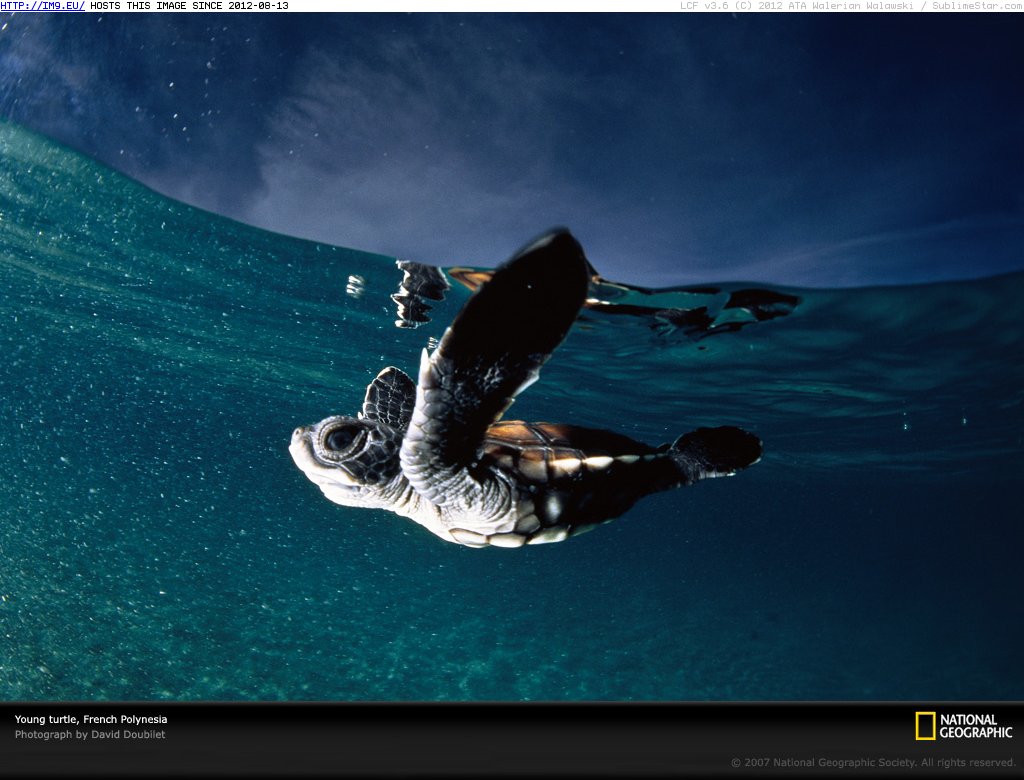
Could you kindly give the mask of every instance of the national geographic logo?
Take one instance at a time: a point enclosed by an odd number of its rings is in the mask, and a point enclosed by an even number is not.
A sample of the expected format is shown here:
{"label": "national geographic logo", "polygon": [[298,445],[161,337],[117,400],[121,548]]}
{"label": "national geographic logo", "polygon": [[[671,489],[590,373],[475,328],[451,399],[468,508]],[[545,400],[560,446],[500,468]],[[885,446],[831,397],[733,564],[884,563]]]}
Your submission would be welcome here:
{"label": "national geographic logo", "polygon": [[922,741],[977,739],[1013,739],[1013,726],[1000,724],[992,713],[939,713],[935,711],[916,711],[915,716],[915,740]]}

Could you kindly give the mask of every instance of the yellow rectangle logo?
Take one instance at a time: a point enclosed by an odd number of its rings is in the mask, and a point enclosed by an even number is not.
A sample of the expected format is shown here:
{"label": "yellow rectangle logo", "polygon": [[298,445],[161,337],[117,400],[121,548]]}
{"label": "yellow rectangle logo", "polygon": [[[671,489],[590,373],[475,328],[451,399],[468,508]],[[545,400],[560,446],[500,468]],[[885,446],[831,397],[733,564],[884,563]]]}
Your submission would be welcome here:
{"label": "yellow rectangle logo", "polygon": [[915,739],[918,741],[932,741],[936,740],[936,711],[927,712],[923,711],[919,711],[915,713]]}

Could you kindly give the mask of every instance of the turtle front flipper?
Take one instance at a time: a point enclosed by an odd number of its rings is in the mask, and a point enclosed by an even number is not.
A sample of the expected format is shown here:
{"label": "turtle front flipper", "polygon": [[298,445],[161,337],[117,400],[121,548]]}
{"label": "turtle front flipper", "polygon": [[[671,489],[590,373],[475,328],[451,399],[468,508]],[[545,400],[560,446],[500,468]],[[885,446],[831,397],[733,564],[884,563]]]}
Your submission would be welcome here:
{"label": "turtle front flipper", "polygon": [[509,490],[474,469],[487,427],[503,414],[518,393],[538,378],[540,367],[566,336],[586,298],[589,265],[578,242],[566,230],[556,230],[527,246],[494,273],[493,277],[470,298],[429,357],[424,350],[418,380],[415,408],[400,452],[403,471],[416,491],[437,506],[483,507],[496,512],[511,499],[492,492]]}
{"label": "turtle front flipper", "polygon": [[384,423],[397,431],[404,432],[407,428],[414,408],[416,387],[409,376],[396,367],[387,367],[380,372],[367,388],[361,412],[362,417]]}

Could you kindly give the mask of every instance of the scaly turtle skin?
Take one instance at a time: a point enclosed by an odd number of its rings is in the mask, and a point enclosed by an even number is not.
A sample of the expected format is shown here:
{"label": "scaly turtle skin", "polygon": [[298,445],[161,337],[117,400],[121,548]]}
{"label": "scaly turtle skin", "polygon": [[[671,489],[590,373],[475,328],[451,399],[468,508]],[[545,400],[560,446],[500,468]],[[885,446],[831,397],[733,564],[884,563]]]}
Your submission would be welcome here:
{"label": "scaly turtle skin", "polygon": [[395,367],[385,368],[369,386],[358,417],[334,416],[294,431],[289,449],[296,464],[335,504],[386,509],[414,520],[444,540],[473,547],[496,546],[511,547],[562,540],[621,515],[644,495],[711,477],[728,476],[760,460],[761,444],[756,436],[734,427],[702,428],[681,436],[671,445],[653,447],[610,432],[562,424],[498,421],[518,393],[538,378],[540,368],[564,338],[583,305],[591,270],[580,246],[566,230],[552,231],[520,251],[471,297],[430,356],[424,349],[417,382]]}

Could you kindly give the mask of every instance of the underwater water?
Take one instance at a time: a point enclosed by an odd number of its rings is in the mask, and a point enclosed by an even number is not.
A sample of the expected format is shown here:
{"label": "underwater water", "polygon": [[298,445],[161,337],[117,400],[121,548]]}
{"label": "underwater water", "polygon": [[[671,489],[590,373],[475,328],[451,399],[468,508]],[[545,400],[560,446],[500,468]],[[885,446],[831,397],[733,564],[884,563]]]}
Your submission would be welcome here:
{"label": "underwater water", "polygon": [[[841,290],[754,290],[742,284],[653,292],[602,285],[564,344],[507,416],[610,428],[656,445],[701,425],[739,424],[764,439],[764,460],[736,477],[651,496],[609,525],[561,544],[478,550],[445,543],[412,522],[381,511],[346,509],[329,503],[293,464],[287,450],[293,427],[359,409],[366,384],[387,364],[414,371],[422,348],[441,334],[470,291],[449,273],[444,300],[421,300],[419,328],[399,318],[401,272],[394,259],[270,234],[175,203],[59,145],[10,125],[0,125],[0,465],[0,700],[671,700],[1024,699],[1021,489],[1024,274],[927,286]],[[495,257],[454,260],[493,266],[517,247],[495,247]]]}

